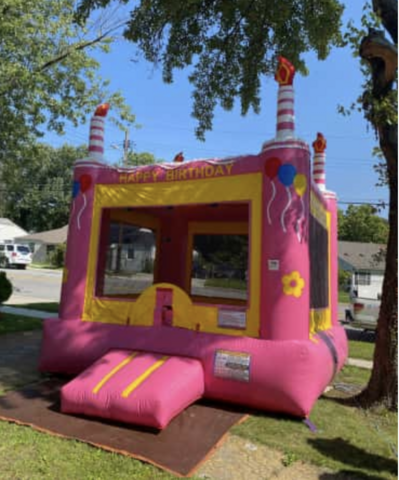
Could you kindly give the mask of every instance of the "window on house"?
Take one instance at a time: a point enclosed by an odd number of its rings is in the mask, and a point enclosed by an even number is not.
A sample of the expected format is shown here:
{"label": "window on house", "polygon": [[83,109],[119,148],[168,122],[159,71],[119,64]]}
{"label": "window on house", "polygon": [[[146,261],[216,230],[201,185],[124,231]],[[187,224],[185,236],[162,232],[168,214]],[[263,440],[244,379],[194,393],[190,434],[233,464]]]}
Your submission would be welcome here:
{"label": "window on house", "polygon": [[370,272],[356,272],[355,275],[355,281],[356,285],[360,285],[367,286],[371,285],[371,276]]}

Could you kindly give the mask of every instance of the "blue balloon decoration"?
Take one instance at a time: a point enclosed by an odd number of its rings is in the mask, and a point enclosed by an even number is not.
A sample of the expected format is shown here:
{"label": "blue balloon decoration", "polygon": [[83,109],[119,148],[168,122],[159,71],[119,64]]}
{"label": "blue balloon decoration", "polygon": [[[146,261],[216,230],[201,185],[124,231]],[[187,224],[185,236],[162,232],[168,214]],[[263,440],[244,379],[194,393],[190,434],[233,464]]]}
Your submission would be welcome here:
{"label": "blue balloon decoration", "polygon": [[80,185],[79,181],[74,181],[73,184],[73,190],[72,195],[74,199],[78,194],[80,190]]}
{"label": "blue balloon decoration", "polygon": [[289,164],[284,164],[279,167],[278,173],[278,177],[281,183],[287,187],[289,187],[293,182],[297,172],[295,167],[293,165]]}

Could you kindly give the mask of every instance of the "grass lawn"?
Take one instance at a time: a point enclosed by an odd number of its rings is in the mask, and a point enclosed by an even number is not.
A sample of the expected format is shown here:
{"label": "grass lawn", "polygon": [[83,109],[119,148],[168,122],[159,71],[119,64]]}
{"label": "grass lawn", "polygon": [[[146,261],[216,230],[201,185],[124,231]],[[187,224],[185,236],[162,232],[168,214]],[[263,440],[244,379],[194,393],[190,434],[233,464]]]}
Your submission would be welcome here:
{"label": "grass lawn", "polygon": [[339,298],[338,299],[339,303],[350,303],[349,293],[348,292],[339,290],[338,295]]}
{"label": "grass lawn", "polygon": [[49,264],[30,264],[28,267],[28,269],[40,269],[59,270],[63,270],[63,267],[54,267],[53,265]]}
{"label": "grass lawn", "polygon": [[[253,415],[244,423],[233,428],[233,433],[253,442],[266,445],[284,452],[290,459],[303,461],[332,469],[336,472],[344,472],[356,478],[391,479],[397,478],[397,427],[397,415],[382,408],[367,411],[347,405],[334,398],[336,389],[320,398],[309,417],[317,428],[317,432],[313,433],[300,421],[286,417],[259,414]],[[371,371],[348,366],[335,378],[334,383],[366,385]]]}
{"label": "grass lawn", "polygon": [[41,480],[47,479],[68,480],[74,479],[81,480],[108,480],[112,479],[123,480],[165,480],[177,478],[152,466],[122,455],[107,452],[76,441],[64,439],[36,431],[30,428],[0,421],[0,438],[7,440],[0,443],[0,479],[18,479]]}
{"label": "grass lawn", "polygon": [[247,285],[245,281],[244,280],[232,279],[207,279],[204,284],[205,287],[231,288],[234,289],[245,290],[247,289]]}
{"label": "grass lawn", "polygon": [[17,304],[8,304],[3,306],[6,306],[18,308],[22,308],[34,310],[43,311],[53,313],[58,313],[59,309],[59,303],[57,302],[48,302],[44,303],[39,303]]}
{"label": "grass lawn", "polygon": [[42,321],[41,319],[26,317],[5,313],[0,313],[0,335],[10,333],[26,331],[40,329],[42,328]]}
{"label": "grass lawn", "polygon": [[348,343],[349,347],[349,357],[352,358],[368,360],[372,361],[373,359],[375,344],[370,342],[350,340]]}

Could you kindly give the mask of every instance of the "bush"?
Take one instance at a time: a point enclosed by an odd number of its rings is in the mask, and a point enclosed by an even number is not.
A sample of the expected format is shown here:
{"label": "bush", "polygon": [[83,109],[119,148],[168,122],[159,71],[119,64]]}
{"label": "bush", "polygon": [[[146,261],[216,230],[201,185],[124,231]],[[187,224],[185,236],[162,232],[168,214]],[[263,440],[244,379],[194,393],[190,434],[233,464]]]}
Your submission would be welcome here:
{"label": "bush", "polygon": [[339,290],[344,291],[346,291],[349,285],[350,281],[352,275],[351,272],[343,270],[344,269],[339,269],[338,275],[339,289]]}
{"label": "bush", "polygon": [[0,305],[9,299],[11,295],[13,290],[12,285],[10,281],[7,277],[5,273],[6,272],[0,272]]}
{"label": "bush", "polygon": [[65,260],[66,244],[64,243],[65,244],[60,244],[55,247],[53,251],[49,254],[48,258],[51,265],[57,268],[60,268],[64,266]]}

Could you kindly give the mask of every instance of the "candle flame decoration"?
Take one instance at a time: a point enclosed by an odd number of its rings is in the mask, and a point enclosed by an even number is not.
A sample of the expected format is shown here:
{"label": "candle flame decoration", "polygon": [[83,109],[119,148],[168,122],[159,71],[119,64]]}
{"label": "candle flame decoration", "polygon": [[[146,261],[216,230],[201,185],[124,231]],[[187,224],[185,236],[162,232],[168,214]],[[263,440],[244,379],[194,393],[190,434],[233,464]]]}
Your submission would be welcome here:
{"label": "candle flame decoration", "polygon": [[286,85],[292,85],[295,73],[295,67],[285,58],[279,55],[278,60],[279,62],[277,70],[275,74],[275,79],[281,86]]}
{"label": "candle flame decoration", "polygon": [[320,190],[324,191],[326,190],[325,179],[325,160],[326,156],[325,151],[327,146],[327,142],[325,138],[322,133],[317,133],[317,137],[312,145],[314,149],[313,170],[313,180],[318,186]]}
{"label": "candle flame decoration", "polygon": [[312,145],[314,149],[315,153],[324,153],[325,149],[326,151],[327,144],[326,140],[323,134],[321,133],[317,133],[317,137],[315,141],[314,141]]}
{"label": "candle flame decoration", "polygon": [[110,105],[109,103],[106,103],[99,105],[96,109],[94,114],[95,116],[106,117],[107,114],[110,107]]}

